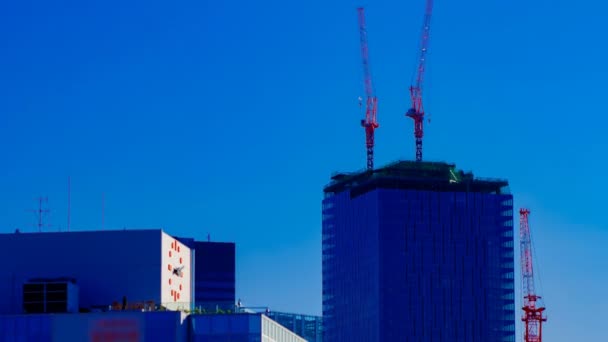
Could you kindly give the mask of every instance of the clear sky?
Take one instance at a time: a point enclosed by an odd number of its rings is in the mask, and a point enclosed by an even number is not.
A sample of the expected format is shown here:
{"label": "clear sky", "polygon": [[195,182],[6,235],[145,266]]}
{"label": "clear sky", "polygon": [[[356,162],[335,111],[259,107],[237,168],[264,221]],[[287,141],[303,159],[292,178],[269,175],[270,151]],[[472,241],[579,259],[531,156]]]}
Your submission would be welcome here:
{"label": "clear sky", "polygon": [[[316,314],[321,313],[321,191],[334,171],[354,171],[365,167],[364,135],[357,99],[363,92],[355,0],[265,1],[38,1],[2,1],[0,5],[0,232],[33,231],[35,196],[48,196],[53,230],[66,228],[67,177],[72,178],[72,229],[101,229],[102,194],[105,194],[105,228],[165,228],[170,234],[183,235],[237,243],[237,293],[245,305],[269,305],[271,309]],[[607,125],[606,80],[608,76],[605,15],[608,5],[598,0],[435,1],[424,104],[433,121],[425,126],[424,159],[449,161],[480,176],[509,179],[516,206],[528,206],[549,319],[545,337],[552,341],[604,340],[608,279],[608,218],[605,214]],[[413,124],[404,115],[409,103],[407,89],[414,69],[424,1],[371,1],[366,4],[372,70],[379,100],[376,165],[414,157]]]}

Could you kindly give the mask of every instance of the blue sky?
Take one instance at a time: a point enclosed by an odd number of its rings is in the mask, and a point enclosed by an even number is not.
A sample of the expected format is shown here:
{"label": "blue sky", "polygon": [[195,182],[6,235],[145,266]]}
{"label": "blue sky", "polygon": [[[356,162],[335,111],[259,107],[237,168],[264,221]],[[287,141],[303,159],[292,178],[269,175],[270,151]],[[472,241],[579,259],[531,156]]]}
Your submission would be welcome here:
{"label": "blue sky", "polygon": [[[101,228],[101,197],[105,196],[106,228],[164,228],[170,233],[237,242],[238,294],[247,305],[270,305],[272,309],[321,314],[320,211],[322,189],[333,172],[358,170],[365,166],[364,136],[357,99],[363,92],[355,1],[179,1],[101,1],[7,1],[0,4],[0,225],[0,231],[32,230],[34,197],[48,195],[53,229],[66,229],[67,175],[72,177],[72,228],[80,230]],[[425,126],[424,159],[445,160],[483,177],[508,178],[517,206],[524,205],[532,210],[531,222],[549,317],[545,338],[554,341],[601,339],[608,281],[608,218],[605,214],[606,122],[605,81],[608,75],[604,14],[608,6],[599,1],[435,1],[424,104],[433,121]],[[366,4],[372,71],[379,100],[376,165],[414,157],[413,123],[404,117],[409,101],[407,91],[414,69],[424,1],[374,1]]]}

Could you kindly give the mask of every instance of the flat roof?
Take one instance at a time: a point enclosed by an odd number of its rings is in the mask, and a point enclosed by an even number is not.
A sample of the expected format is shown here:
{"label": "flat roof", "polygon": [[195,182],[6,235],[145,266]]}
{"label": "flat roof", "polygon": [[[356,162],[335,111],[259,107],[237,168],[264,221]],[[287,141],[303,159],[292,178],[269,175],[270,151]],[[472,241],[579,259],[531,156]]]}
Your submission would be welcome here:
{"label": "flat roof", "polygon": [[81,234],[114,234],[126,232],[131,233],[148,234],[153,232],[157,233],[164,232],[169,235],[170,235],[160,228],[140,229],[128,229],[119,229],[97,230],[83,230],[61,231],[51,230],[39,232],[37,231],[24,230],[18,229],[12,232],[0,232],[0,236],[7,235],[24,234],[29,236],[38,235],[47,235],[51,234],[55,235],[70,234],[68,235]]}
{"label": "flat roof", "polygon": [[349,173],[337,173],[331,177],[331,181],[324,189],[325,196],[336,194],[345,191],[351,191],[351,198],[378,188],[446,192],[470,192],[496,194],[509,194],[508,180],[499,179],[475,178],[472,172],[465,172],[456,168],[455,164],[440,162],[397,161],[380,168]]}

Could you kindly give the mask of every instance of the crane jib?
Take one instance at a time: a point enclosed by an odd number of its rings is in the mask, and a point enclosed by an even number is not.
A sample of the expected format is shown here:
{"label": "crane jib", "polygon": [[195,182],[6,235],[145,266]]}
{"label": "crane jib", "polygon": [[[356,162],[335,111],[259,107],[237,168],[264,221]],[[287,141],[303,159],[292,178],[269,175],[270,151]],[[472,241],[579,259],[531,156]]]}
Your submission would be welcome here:
{"label": "crane jib", "polygon": [[365,119],[361,120],[361,124],[364,128],[365,132],[366,146],[367,170],[373,170],[374,134],[375,129],[379,127],[376,116],[377,110],[377,99],[374,93],[369,56],[369,51],[368,47],[364,8],[358,8],[358,19],[360,36],[361,54],[364,78],[364,84],[366,99]]}
{"label": "crane jib", "polygon": [[411,106],[406,115],[414,120],[414,133],[416,144],[416,161],[422,161],[422,149],[423,127],[424,113],[422,92],[424,80],[424,74],[426,70],[426,55],[428,51],[428,45],[430,34],[430,28],[433,5],[433,0],[427,0],[423,22],[419,52],[418,65],[416,71],[416,77],[414,83],[410,88],[410,92]]}

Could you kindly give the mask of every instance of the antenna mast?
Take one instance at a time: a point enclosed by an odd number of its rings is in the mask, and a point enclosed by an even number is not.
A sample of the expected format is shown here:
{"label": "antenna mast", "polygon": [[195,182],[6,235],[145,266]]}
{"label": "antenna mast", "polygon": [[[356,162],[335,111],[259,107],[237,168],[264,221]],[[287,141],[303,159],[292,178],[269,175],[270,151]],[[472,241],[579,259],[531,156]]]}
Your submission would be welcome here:
{"label": "antenna mast", "polygon": [[102,196],[101,201],[101,230],[104,230],[105,222],[105,195],[102,191],[101,198]]}
{"label": "antenna mast", "polygon": [[71,178],[72,177],[68,176],[68,193],[67,206],[68,204],[67,213],[67,229],[68,233],[70,231],[71,217]]}
{"label": "antenna mast", "polygon": [[46,197],[40,197],[36,199],[38,202],[38,209],[32,210],[30,211],[36,214],[37,218],[37,222],[34,226],[38,228],[38,232],[42,232],[42,228],[46,227],[50,227],[50,225],[44,223],[44,216],[50,212],[51,211],[47,208],[43,208],[43,203],[47,203],[48,205],[48,198]]}

